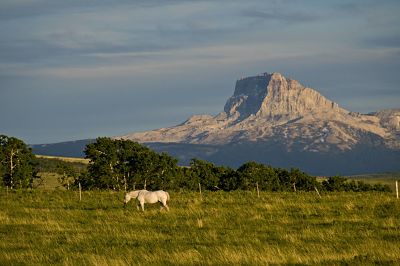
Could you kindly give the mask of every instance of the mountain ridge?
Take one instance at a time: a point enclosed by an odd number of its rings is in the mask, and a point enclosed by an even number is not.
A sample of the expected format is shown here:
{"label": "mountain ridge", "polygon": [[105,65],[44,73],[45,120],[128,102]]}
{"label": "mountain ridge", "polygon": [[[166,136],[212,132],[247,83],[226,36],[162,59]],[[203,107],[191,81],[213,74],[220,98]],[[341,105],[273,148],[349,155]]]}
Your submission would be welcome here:
{"label": "mountain ridge", "polygon": [[[301,85],[298,81],[284,77],[281,73],[273,72],[240,79],[236,82],[234,94],[227,101],[224,107],[224,111],[215,116],[207,115],[194,115],[180,125],[148,131],[127,134],[116,138],[135,140],[144,143],[174,143],[224,145],[230,143],[248,141],[264,141],[276,138],[281,139],[289,151],[295,142],[304,142],[303,149],[314,152],[327,152],[335,148],[343,151],[349,150],[357,144],[365,142],[365,139],[377,137],[382,139],[378,145],[384,145],[390,149],[400,148],[400,109],[393,109],[383,110],[367,115],[351,112],[341,107],[336,103],[326,98],[314,89]],[[368,142],[371,145],[377,145],[376,140]]]}

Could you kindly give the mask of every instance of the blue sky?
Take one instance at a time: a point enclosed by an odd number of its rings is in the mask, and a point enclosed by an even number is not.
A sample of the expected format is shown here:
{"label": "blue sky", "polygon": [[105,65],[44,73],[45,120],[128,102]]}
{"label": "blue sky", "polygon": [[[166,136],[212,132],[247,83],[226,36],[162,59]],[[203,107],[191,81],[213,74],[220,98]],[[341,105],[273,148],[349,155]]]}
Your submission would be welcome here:
{"label": "blue sky", "polygon": [[349,110],[365,113],[388,108],[400,108],[400,1],[234,1],[179,1],[143,0],[139,1],[37,0],[0,0],[0,133],[20,138],[30,144],[47,143],[115,135],[170,126],[183,122],[191,115],[201,113],[216,114],[222,110],[227,98],[232,95],[236,79],[264,72],[279,72],[317,90]]}

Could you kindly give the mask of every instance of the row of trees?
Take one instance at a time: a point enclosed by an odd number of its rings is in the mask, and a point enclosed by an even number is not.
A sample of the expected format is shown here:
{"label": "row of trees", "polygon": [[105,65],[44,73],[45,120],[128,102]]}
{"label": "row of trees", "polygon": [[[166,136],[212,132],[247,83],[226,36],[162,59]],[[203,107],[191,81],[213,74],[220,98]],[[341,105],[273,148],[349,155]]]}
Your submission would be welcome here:
{"label": "row of trees", "polygon": [[86,172],[75,179],[75,184],[80,183],[86,190],[95,188],[102,189],[129,190],[146,188],[151,190],[162,189],[170,189],[175,190],[180,189],[197,190],[200,183],[202,188],[210,190],[223,190],[228,191],[240,189],[247,190],[258,188],[264,191],[310,191],[316,188],[327,191],[366,191],[370,190],[391,191],[388,186],[377,185],[373,186],[357,181],[348,182],[346,178],[333,177],[321,183],[314,177],[294,168],[289,171],[285,169],[273,167],[254,162],[247,162],[236,170],[222,166],[216,166],[209,162],[197,159],[192,159],[189,167],[178,166],[178,161],[165,153],[159,154],[136,142],[127,140],[115,140],[108,138],[98,138],[96,142],[88,145],[85,150],[86,158],[91,160]]}
{"label": "row of trees", "polygon": [[85,189],[105,189],[126,190],[147,188],[152,190],[157,189],[182,189],[197,190],[199,183],[204,189],[215,190],[221,189],[227,191],[239,189],[249,190],[259,185],[259,189],[269,191],[312,190],[317,184],[316,179],[294,168],[290,171],[252,162],[246,163],[236,170],[228,167],[216,166],[209,162],[197,159],[192,159],[189,167],[178,166],[178,161],[165,153],[159,154],[136,142],[127,140],[116,140],[105,138],[98,138],[96,142],[87,145],[85,150],[86,158],[91,160],[86,173],[80,175],[76,180],[75,184],[80,183]]}
{"label": "row of trees", "polygon": [[68,163],[58,160],[36,159],[31,150],[24,142],[16,138],[0,135],[0,177],[3,184],[12,188],[33,188],[33,180],[38,177],[38,171],[47,171],[59,173],[61,183],[66,187],[77,187],[79,183],[85,189],[100,189],[129,190],[146,188],[150,190],[162,189],[169,190],[176,190],[180,189],[197,190],[199,185],[204,189],[229,191],[238,189],[251,190],[257,187],[264,191],[310,191],[316,189],[328,191],[367,191],[371,190],[384,191],[390,191],[390,187],[377,184],[372,186],[359,181],[349,181],[342,177],[331,177],[322,182],[317,182],[316,178],[294,168],[289,171],[285,169],[273,167],[254,162],[247,162],[236,170],[222,166],[216,166],[209,162],[197,159],[192,159],[188,167],[178,166],[178,160],[164,153],[159,154],[136,142],[127,140],[116,140],[104,137],[98,139],[93,143],[87,145],[85,150],[86,158],[91,161],[87,167],[81,163]]}
{"label": "row of trees", "polygon": [[37,174],[37,164],[34,156],[30,148],[22,141],[16,138],[3,135],[0,135],[0,177],[2,181],[3,185],[10,187],[11,189],[16,188],[22,188],[33,187],[33,180],[38,177]]}
{"label": "row of trees", "polygon": [[221,189],[227,191],[240,189],[245,190],[251,190],[257,187],[261,190],[268,191],[292,191],[301,190],[306,191],[313,190],[318,184],[315,178],[295,168],[289,171],[285,169],[277,168],[254,162],[248,162],[244,164],[236,170],[229,168],[216,166],[211,163],[200,160],[194,159],[190,163],[190,168],[186,169],[186,174],[192,182],[182,184],[192,189],[196,189],[193,185],[200,183],[202,187],[209,189]]}

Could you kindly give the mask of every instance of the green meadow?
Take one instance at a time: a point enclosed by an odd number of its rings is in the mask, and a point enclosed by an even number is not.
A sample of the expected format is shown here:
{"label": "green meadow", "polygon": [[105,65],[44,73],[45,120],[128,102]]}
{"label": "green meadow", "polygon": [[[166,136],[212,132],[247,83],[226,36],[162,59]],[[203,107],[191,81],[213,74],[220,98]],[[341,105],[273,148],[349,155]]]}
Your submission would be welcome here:
{"label": "green meadow", "polygon": [[377,264],[400,265],[400,200],[396,200],[395,193],[322,193],[320,198],[315,192],[299,193],[271,193],[261,192],[259,199],[255,191],[213,192],[171,192],[170,212],[159,212],[159,205],[146,205],[144,214],[137,210],[133,202],[125,209],[122,204],[123,192],[84,191],[80,202],[78,191],[56,189],[7,191],[4,187],[0,192],[0,265],[280,265],[284,264],[301,265],[370,265]]}

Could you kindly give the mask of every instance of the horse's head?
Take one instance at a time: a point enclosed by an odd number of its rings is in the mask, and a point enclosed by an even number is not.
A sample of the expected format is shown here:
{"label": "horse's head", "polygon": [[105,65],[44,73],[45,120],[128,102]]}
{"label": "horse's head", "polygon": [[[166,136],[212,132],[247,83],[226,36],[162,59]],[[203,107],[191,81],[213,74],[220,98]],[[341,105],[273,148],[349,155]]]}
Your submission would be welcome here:
{"label": "horse's head", "polygon": [[135,190],[137,191],[132,191],[125,194],[124,203],[124,207],[131,199],[135,199],[137,198],[139,194],[142,190]]}

